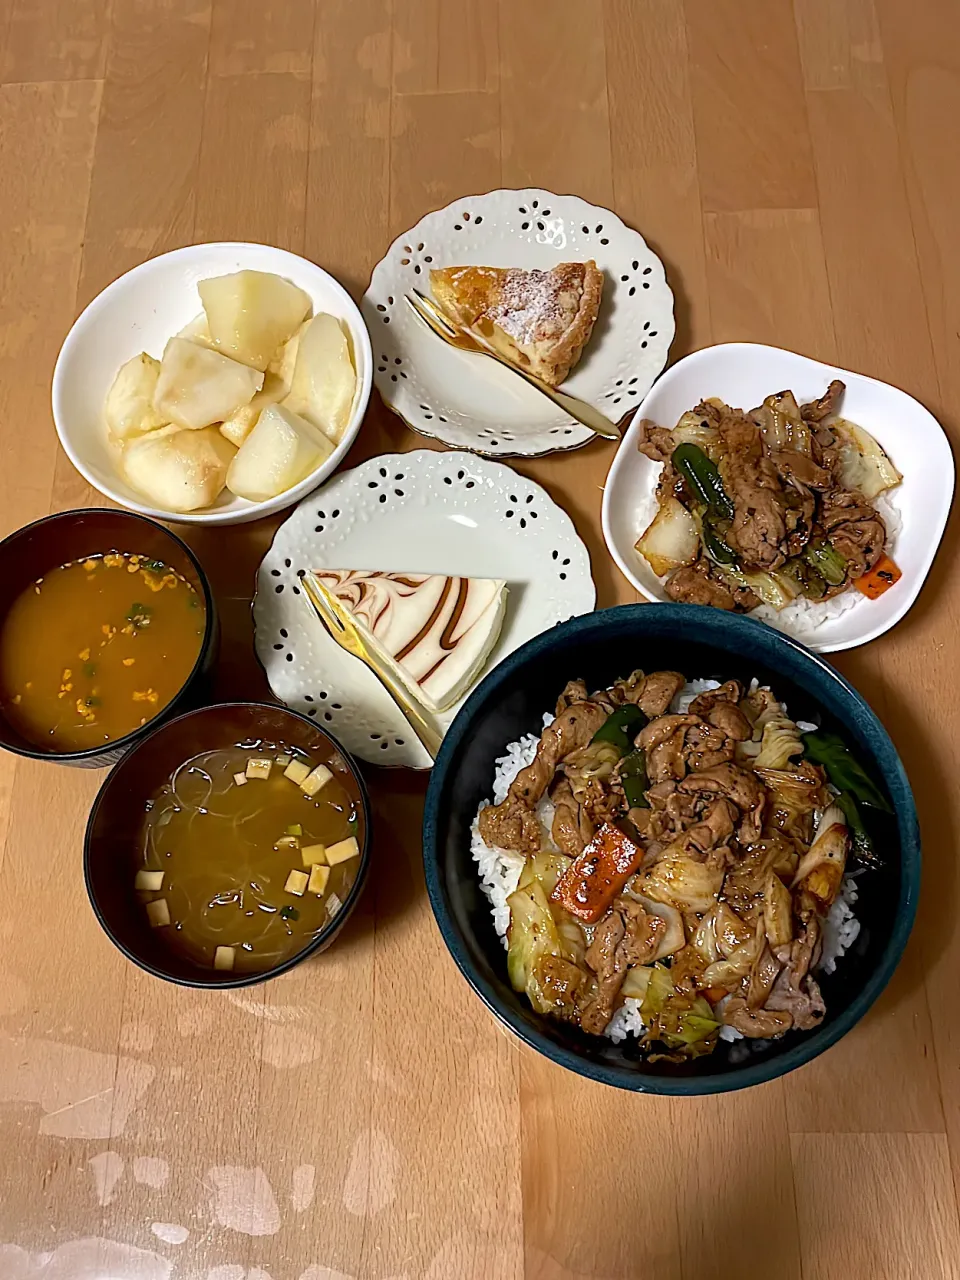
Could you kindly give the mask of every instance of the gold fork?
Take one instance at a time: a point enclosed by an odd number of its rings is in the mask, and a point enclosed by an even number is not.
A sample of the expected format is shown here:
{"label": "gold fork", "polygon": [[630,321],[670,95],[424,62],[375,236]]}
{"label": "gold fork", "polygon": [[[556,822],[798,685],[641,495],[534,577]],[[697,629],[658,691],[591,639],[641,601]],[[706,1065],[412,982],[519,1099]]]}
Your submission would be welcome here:
{"label": "gold fork", "polygon": [[395,677],[380,657],[365,640],[353,620],[337,598],[311,573],[307,572],[302,580],[305,597],[334,641],[348,653],[360,660],[376,675],[433,761],[438,754],[443,735],[427,709]]}
{"label": "gold fork", "polygon": [[455,326],[430,298],[414,288],[405,298],[412,311],[432,332],[457,349],[490,357],[519,376],[543,394],[568,415],[604,438],[617,441],[621,439],[621,428],[588,403],[555,389],[531,373],[514,364],[496,351],[476,329],[465,329]]}

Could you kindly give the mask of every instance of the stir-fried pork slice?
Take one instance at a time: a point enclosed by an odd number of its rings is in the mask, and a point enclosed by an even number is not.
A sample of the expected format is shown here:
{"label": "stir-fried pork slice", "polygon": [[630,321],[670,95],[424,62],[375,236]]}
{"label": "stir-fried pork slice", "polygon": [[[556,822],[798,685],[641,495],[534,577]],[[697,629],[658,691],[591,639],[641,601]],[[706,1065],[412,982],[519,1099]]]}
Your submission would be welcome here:
{"label": "stir-fried pork slice", "polygon": [[739,811],[732,802],[724,798],[718,798],[709,804],[696,824],[686,831],[686,839],[702,851],[707,852],[727,843],[733,833],[735,824],[739,819]]}
{"label": "stir-fried pork slice", "polygon": [[596,732],[607,719],[609,710],[589,698],[572,703],[543,730],[534,761],[520,772],[511,784],[506,798],[501,804],[485,808],[479,816],[479,830],[485,844],[526,853],[539,851],[541,839],[540,823],[533,811],[553,779],[558,765],[568,754],[590,742]]}
{"label": "stir-fried pork slice", "polygon": [[573,795],[569,781],[562,777],[555,785],[551,793],[551,799],[555,807],[551,833],[553,841],[561,852],[573,858],[578,856],[594,834],[593,825]]}
{"label": "stir-fried pork slice", "polygon": [[759,839],[761,833],[763,813],[766,799],[764,788],[752,771],[747,771],[732,763],[724,763],[687,776],[679,785],[680,792],[697,793],[726,797],[740,810],[743,816],[738,829],[738,839],[745,845]]}
{"label": "stir-fried pork slice", "polygon": [[509,796],[499,805],[486,807],[479,813],[478,828],[482,839],[487,846],[529,854],[539,852],[541,845],[541,825],[535,813],[523,800]]}
{"label": "stir-fried pork slice", "polygon": [[729,680],[716,689],[705,692],[697,696],[690,705],[690,713],[699,716],[723,731],[726,736],[736,741],[746,741],[752,736],[752,727],[747,717],[738,705],[744,696],[743,686],[736,680]]}
{"label": "stir-fried pork slice", "polygon": [[748,1007],[752,1010],[759,1008],[765,1004],[781,971],[781,963],[773,953],[768,945],[764,945],[745,982],[745,997]]}
{"label": "stir-fried pork slice", "polygon": [[731,996],[721,1005],[721,1014],[723,1022],[739,1031],[745,1037],[763,1039],[775,1038],[784,1034],[791,1029],[793,1023],[792,1016],[787,1012],[772,1011],[765,1008],[750,1009],[745,999],[740,996]]}
{"label": "stir-fried pork slice", "polygon": [[624,926],[624,936],[620,945],[626,965],[646,965],[653,960],[667,931],[667,923],[663,916],[645,910],[641,904],[622,896],[616,904],[616,909],[622,917]]}
{"label": "stir-fried pork slice", "polygon": [[581,1010],[581,1026],[585,1032],[602,1035],[612,1017],[617,999],[626,973],[627,963],[620,945],[625,933],[624,921],[617,911],[611,910],[597,926],[593,941],[586,953],[586,963],[597,974],[598,992]]}
{"label": "stir-fried pork slice", "polygon": [[771,874],[789,882],[797,868],[798,856],[794,842],[777,831],[766,835],[741,854],[726,876],[723,887],[723,896],[727,905],[744,921],[754,922],[764,910]]}
{"label": "stir-fried pork slice", "polygon": [[653,719],[665,714],[674,698],[684,686],[685,678],[681,673],[667,670],[651,672],[645,677],[634,700],[648,718]]}
{"label": "stir-fried pork slice", "polygon": [[673,435],[670,430],[659,425],[648,419],[642,419],[638,425],[637,447],[640,452],[653,461],[659,463],[665,463],[669,461],[675,447]]}
{"label": "stir-fried pork slice", "polygon": [[[843,490],[836,490],[824,495],[819,519],[833,547],[848,563],[847,580],[854,581],[872,568],[883,554],[886,540],[886,529],[882,518],[874,508],[862,500],[859,495]],[[835,590],[842,590],[845,584]]]}
{"label": "stir-fried pork slice", "polygon": [[823,396],[816,400],[799,406],[801,416],[806,422],[817,423],[836,412],[837,405],[845,390],[845,384],[839,380],[832,380]]}
{"label": "stir-fried pork slice", "polygon": [[798,487],[820,491],[829,489],[836,483],[830,470],[817,464],[812,458],[793,450],[783,450],[770,453],[769,457],[781,479]]}
{"label": "stir-fried pork slice", "polygon": [[571,706],[576,703],[585,701],[589,698],[585,682],[581,679],[568,681],[556,704],[555,716],[559,716]]}
{"label": "stir-fried pork slice", "polygon": [[687,730],[684,741],[683,760],[690,771],[700,771],[734,759],[736,742],[726,734],[723,729],[702,721]]}
{"label": "stir-fried pork slice", "polygon": [[636,745],[645,751],[648,777],[652,784],[683,778],[686,772],[686,766],[683,756],[685,737],[688,728],[698,725],[699,721],[694,715],[662,715],[648,723],[636,738]]}
{"label": "stir-fried pork slice", "polygon": [[775,949],[777,958],[784,965],[766,1001],[765,1009],[789,1013],[795,1026],[801,1030],[811,1030],[819,1025],[826,1011],[825,1004],[818,984],[809,971],[820,955],[820,927],[816,916],[811,916],[807,922],[803,934],[791,943]]}
{"label": "stir-fried pork slice", "polygon": [[723,418],[719,429],[725,450],[720,463],[721,480],[736,510],[726,539],[746,565],[770,569],[782,564],[784,557],[781,546],[786,534],[784,494],[774,464],[763,451],[761,438],[755,423],[738,410],[732,410]]}
{"label": "stir-fried pork slice", "polygon": [[730,611],[748,611],[760,605],[760,599],[750,590],[730,587],[712,574],[710,562],[703,557],[693,565],[677,569],[665,580],[664,589],[670,599],[683,603],[706,605]]}

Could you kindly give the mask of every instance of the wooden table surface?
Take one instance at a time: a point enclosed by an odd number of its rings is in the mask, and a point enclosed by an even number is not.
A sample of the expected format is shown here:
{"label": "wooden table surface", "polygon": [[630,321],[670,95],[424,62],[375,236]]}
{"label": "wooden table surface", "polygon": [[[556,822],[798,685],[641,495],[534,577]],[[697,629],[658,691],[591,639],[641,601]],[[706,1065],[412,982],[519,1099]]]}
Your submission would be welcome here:
{"label": "wooden table surface", "polygon": [[[871,1014],[836,1048],[787,1078],[734,1096],[676,1101],[631,1095],[579,1080],[516,1044],[472,995],[443,948],[426,899],[420,860],[421,777],[368,771],[379,831],[370,886],[342,941],[326,956],[264,986],[231,995],[182,991],[140,974],[100,935],[81,885],[81,833],[100,775],[0,757],[0,1277],[4,1280],[534,1280],[797,1280],[929,1280],[960,1276],[960,933],[957,926],[960,604],[954,524],[917,604],[893,633],[836,661],[885,721],[912,777],[923,824],[926,875],[917,929],[893,982]],[[255,239],[306,254],[339,276],[358,298],[388,242],[433,206],[492,187],[537,185],[609,206],[640,230],[664,260],[679,308],[673,358],[710,343],[742,338],[778,344],[894,382],[925,402],[954,438],[960,429],[960,163],[960,5],[948,0],[390,0],[0,0],[0,534],[52,511],[97,501],[58,448],[48,407],[52,362],[76,312],[114,277],[149,256],[195,240]],[[248,599],[276,522],[188,534],[213,579],[226,626],[219,693],[252,697],[266,692],[252,652]],[[636,598],[603,551],[598,507],[613,447],[599,442],[574,455],[516,464],[568,509],[589,546],[602,605]],[[425,444],[375,402],[349,461]]]}

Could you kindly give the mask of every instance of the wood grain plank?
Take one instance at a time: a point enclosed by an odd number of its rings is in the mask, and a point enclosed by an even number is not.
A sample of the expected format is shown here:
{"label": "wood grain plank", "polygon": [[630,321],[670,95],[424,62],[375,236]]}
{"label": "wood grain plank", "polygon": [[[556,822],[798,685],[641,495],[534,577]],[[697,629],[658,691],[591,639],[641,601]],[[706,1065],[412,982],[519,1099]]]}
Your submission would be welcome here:
{"label": "wood grain plank", "polygon": [[[960,24],[955,5],[922,6],[904,15],[882,0],[877,4],[886,67],[922,281],[923,294],[939,385],[939,396],[927,400],[947,431],[956,451],[960,436],[960,354],[957,349],[960,315],[955,291],[960,281],[960,253],[951,229],[960,187],[956,163],[944,163],[944,152],[937,142],[946,121],[955,122],[960,104],[960,58],[957,47]],[[937,1011],[933,1026],[946,1126],[952,1155],[955,1186],[960,1187],[960,1031],[943,1011],[953,1007],[960,954],[960,933],[956,918],[958,849],[960,845],[960,818],[954,790],[946,780],[960,759],[953,740],[960,702],[953,684],[946,686],[943,699],[931,700],[932,717],[906,711],[912,760],[912,776],[925,816],[925,892],[921,900],[920,932],[927,963],[927,986],[932,1009]],[[958,537],[955,518],[925,591],[891,657],[891,679],[910,680],[910,652],[928,652],[933,660],[924,682],[928,688],[951,667],[951,639],[960,624],[960,598],[952,568]]]}
{"label": "wood grain plank", "polygon": [[[390,227],[395,235],[417,222],[429,210],[443,206],[459,196],[484,191],[499,185],[501,172],[498,98],[492,93],[453,93],[435,96],[429,95],[398,96],[394,101],[392,130]],[[425,173],[417,158],[426,153],[435,158]]]}
{"label": "wood grain plank", "polygon": [[112,24],[100,123],[98,130],[79,298],[84,305],[107,283],[143,259],[190,242],[193,238],[196,169],[200,146],[209,26],[209,7],[205,0],[113,0]]}
{"label": "wood grain plank", "polygon": [[884,60],[874,0],[794,0],[794,11],[797,27],[804,84],[809,89],[862,88],[885,88]]}
{"label": "wood grain plank", "polygon": [[264,74],[210,78],[207,88],[197,182],[195,237],[198,241],[237,240],[275,245],[302,254],[304,241],[311,87],[309,77],[300,74],[270,73]]}
{"label": "wood grain plank", "polygon": [[557,193],[571,192],[608,207],[613,197],[602,0],[556,0],[550,7],[550,38],[543,40],[543,15],[536,5],[499,1],[503,166],[503,182],[510,187],[538,186]]}
{"label": "wood grain plank", "polygon": [[701,193],[705,210],[719,212],[763,208],[814,207],[817,199],[791,0],[685,0],[692,98],[697,139]]}
{"label": "wood grain plank", "polygon": [[110,0],[10,0],[0,11],[0,36],[6,28],[5,40],[0,40],[0,83],[66,81],[101,78],[104,73],[109,26]]}
{"label": "wood grain plank", "polygon": [[337,276],[358,300],[368,284],[370,271],[386,248],[390,177],[391,65],[390,0],[329,0],[319,8],[314,59],[306,229],[306,254]]}
{"label": "wood grain plank", "polygon": [[668,281],[675,294],[677,331],[672,350],[673,359],[710,342],[711,336],[696,146],[689,86],[686,29],[681,8],[670,0],[605,0],[604,22],[613,183],[616,211],[640,232],[665,263]]}
{"label": "wood grain plank", "polygon": [[0,472],[0,533],[4,536],[17,527],[48,512],[58,446],[50,414],[49,389],[51,371],[60,345],[73,319],[101,91],[99,83],[90,81],[75,84],[13,85],[0,89],[0,171],[3,175],[3,235],[0,245],[0,423],[9,424],[3,438],[4,464]]}
{"label": "wood grain plank", "polygon": [[834,360],[836,344],[818,215],[816,209],[761,210],[705,215],[704,220],[712,328],[716,341],[746,341],[767,342],[829,361]]}
{"label": "wood grain plank", "polygon": [[[920,397],[936,392],[937,384],[905,188],[899,162],[898,142],[888,102],[878,95],[866,95],[850,88],[808,93],[811,126],[819,184],[820,220],[841,363],[891,382]],[[878,282],[882,280],[882,306],[877,294]]]}
{"label": "wood grain plank", "polygon": [[875,1280],[953,1280],[960,1274],[960,1237],[945,1139],[941,1136],[900,1134],[826,1134],[794,1136],[792,1143],[802,1244],[804,1280],[849,1280],[853,1277]]}
{"label": "wood grain plank", "polygon": [[730,1262],[748,1235],[755,1274],[765,1280],[801,1280],[798,1228],[790,1140],[787,1134],[781,1081],[748,1091],[719,1098],[670,1100],[672,1129],[678,1140],[674,1157],[678,1187],[677,1204],[684,1276],[699,1280],[727,1280]]}
{"label": "wood grain plank", "polygon": [[[212,0],[209,60],[211,76],[235,76],[268,72],[309,74],[311,70],[316,12],[316,0],[234,0]],[[265,111],[260,114],[263,124],[269,120],[269,114]]]}
{"label": "wood grain plank", "polygon": [[397,0],[394,9],[394,62],[393,85],[397,93],[491,92],[497,89],[499,76],[497,23],[491,20],[491,6],[483,0]]}

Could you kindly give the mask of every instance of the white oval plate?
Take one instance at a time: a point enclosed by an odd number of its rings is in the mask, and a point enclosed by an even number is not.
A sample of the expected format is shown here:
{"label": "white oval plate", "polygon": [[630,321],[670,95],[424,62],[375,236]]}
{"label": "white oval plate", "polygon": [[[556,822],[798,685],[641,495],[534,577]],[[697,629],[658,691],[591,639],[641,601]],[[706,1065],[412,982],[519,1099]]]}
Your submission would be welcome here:
{"label": "white oval plate", "polygon": [[[465,453],[421,451],[381,456],[338,476],[302,503],[280,528],[259,569],[254,607],[256,651],[275,695],[287,705],[318,720],[355,756],[377,764],[429,768],[430,760],[374,674],[330,639],[298,585],[298,576],[308,569],[327,567],[408,571],[506,579],[510,590],[504,624],[486,670],[529,639],[560,622],[595,608],[595,592],[587,551],[567,514],[537,485],[504,466]],[[441,715],[445,728],[459,710],[459,704]]]}
{"label": "white oval plate", "polygon": [[428,294],[430,267],[470,265],[548,269],[564,261],[595,260],[606,276],[597,324],[581,359],[561,389],[590,403],[616,422],[643,397],[663,368],[674,333],[673,297],[661,263],[639,234],[626,226],[616,215],[573,196],[559,196],[539,189],[503,190],[463,198],[427,216],[393,243],[375,270],[361,305],[371,336],[375,359],[375,381],[384,403],[421,434],[489,456],[535,456],[577,447],[591,441],[594,433],[569,418],[516,375],[487,358],[454,350],[428,330],[404,302],[404,295],[415,287]]}
{"label": "white oval plate", "polygon": [[[317,265],[283,249],[247,243],[207,243],[184,247],[147,260],[112,282],[81,313],[64,341],[54,371],[52,391],[53,414],[59,438],[72,463],[91,485],[120,505],[149,517],[183,524],[228,525],[256,520],[295,504],[337,469],[360,429],[372,387],[372,356],[369,337],[357,305],[337,280]],[[314,313],[325,312],[338,317],[348,327],[358,377],[350,419],[334,453],[299,484],[272,499],[254,503],[224,490],[211,507],[185,513],[156,508],[121,477],[117,465],[119,454],[109,442],[102,414],[105,397],[120,366],[143,350],[159,359],[168,340],[202,311],[197,282],[243,269],[271,272],[289,279],[312,298]]]}
{"label": "white oval plate", "polygon": [[608,473],[602,505],[602,525],[607,547],[626,578],[650,601],[667,600],[662,583],[634,547],[656,510],[655,490],[661,467],[638,452],[636,445],[640,419],[647,418],[669,427],[704,397],[718,396],[733,406],[750,410],[772,393],[789,387],[801,403],[822,395],[831,379],[839,378],[847,385],[839,412],[874,435],[904,478],[901,484],[886,495],[898,511],[901,526],[893,541],[892,553],[904,576],[878,600],[870,601],[854,590],[836,599],[853,602],[838,616],[810,625],[798,614],[781,626],[817,652],[832,652],[858,646],[883,634],[903,617],[916,599],[934,558],[948,518],[954,487],[954,462],[947,438],[936,419],[917,401],[898,388],[860,374],[826,365],[796,353],[758,344],[732,343],[705,348],[680,360],[662,376],[639,407]]}

